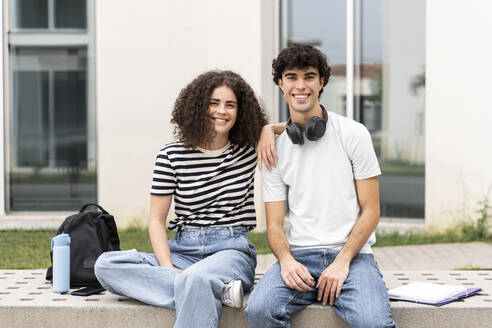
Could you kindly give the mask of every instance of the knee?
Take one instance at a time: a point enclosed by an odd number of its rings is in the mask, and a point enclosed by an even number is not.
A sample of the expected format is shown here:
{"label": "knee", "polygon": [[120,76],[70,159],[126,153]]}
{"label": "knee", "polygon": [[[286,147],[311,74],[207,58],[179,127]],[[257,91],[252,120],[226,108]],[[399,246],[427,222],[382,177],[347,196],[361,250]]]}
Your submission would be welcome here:
{"label": "knee", "polygon": [[104,253],[99,256],[94,265],[94,272],[97,278],[100,279],[105,273],[110,266],[110,259],[108,255],[108,253]]}
{"label": "knee", "polygon": [[[265,316],[264,312],[262,311],[263,307],[256,300],[252,300],[250,295],[245,310],[245,315],[250,323],[253,324],[251,323],[258,321],[256,320],[261,321],[261,318]],[[268,309],[264,309],[265,311]]]}
{"label": "knee", "polygon": [[95,267],[98,266],[105,266],[109,261],[108,252],[104,252],[106,253],[102,253],[97,259],[95,263]]}
{"label": "knee", "polygon": [[250,324],[250,326],[259,327],[268,322],[272,321],[272,319],[279,316],[279,313],[274,312],[276,308],[269,303],[268,298],[261,297],[260,293],[255,293],[254,289],[248,300],[245,310],[245,314]]}

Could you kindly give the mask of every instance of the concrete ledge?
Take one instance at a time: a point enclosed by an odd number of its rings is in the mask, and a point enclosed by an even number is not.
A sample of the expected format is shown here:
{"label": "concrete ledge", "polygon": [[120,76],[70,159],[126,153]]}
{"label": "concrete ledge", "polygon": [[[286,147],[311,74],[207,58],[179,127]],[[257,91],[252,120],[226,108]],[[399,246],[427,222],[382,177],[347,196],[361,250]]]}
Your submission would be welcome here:
{"label": "concrete ledge", "polygon": [[58,229],[61,224],[67,216],[74,214],[76,212],[47,212],[40,215],[34,215],[29,212],[16,212],[6,215],[0,216],[0,230],[19,229]]}
{"label": "concrete ledge", "polygon": [[[106,293],[87,297],[73,296],[69,294],[60,295],[52,292],[50,284],[44,280],[44,270],[0,270],[0,327],[102,327],[106,328],[119,327],[173,327],[175,316],[174,310],[149,306],[131,299]],[[431,282],[475,286],[483,288],[485,292],[463,300],[438,307],[398,301],[391,303],[393,317],[400,327],[489,327],[492,320],[492,271],[383,271],[388,289],[416,280]],[[294,315],[291,322],[293,327],[348,327],[336,314],[332,308],[314,304]],[[248,326],[242,310],[224,307],[219,327],[247,328]]]}

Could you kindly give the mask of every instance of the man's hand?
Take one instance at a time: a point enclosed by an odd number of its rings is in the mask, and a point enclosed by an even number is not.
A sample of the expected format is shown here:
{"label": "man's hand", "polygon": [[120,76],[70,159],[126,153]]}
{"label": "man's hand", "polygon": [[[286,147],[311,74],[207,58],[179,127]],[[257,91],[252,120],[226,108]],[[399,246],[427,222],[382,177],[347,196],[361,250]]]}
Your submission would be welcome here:
{"label": "man's hand", "polygon": [[295,289],[301,291],[310,291],[314,284],[314,280],[309,272],[306,267],[294,259],[290,259],[280,263],[281,267],[281,276],[286,285],[290,288]]}
{"label": "man's hand", "polygon": [[264,160],[266,168],[270,171],[272,167],[275,167],[275,162],[278,158],[275,147],[275,142],[276,136],[273,128],[271,124],[266,124],[262,129],[257,147],[257,153],[258,155],[257,160],[257,164],[260,172],[262,168],[262,163]]}
{"label": "man's hand", "polygon": [[333,305],[335,298],[339,298],[342,286],[348,276],[349,272],[350,261],[346,261],[334,259],[336,260],[324,270],[321,275],[316,286],[318,289],[318,295],[317,297],[318,301],[322,301],[322,305],[326,305],[328,300],[330,305]]}

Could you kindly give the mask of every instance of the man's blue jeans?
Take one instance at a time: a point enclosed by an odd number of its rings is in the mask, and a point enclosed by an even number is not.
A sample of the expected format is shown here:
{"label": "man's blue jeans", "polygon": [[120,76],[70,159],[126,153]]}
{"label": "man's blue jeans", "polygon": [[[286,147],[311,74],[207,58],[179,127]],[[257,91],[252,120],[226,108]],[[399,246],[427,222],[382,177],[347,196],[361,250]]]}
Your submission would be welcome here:
{"label": "man's blue jeans", "polygon": [[130,297],[152,305],[176,309],[176,320],[175,327],[217,327],[219,318],[222,310],[221,293],[226,284],[233,280],[241,280],[245,290],[249,290],[254,282],[256,262],[256,250],[246,237],[246,227],[218,227],[214,228],[194,228],[180,230],[169,243],[174,266],[185,271],[181,273],[167,267],[160,267],[154,254],[140,253],[135,250],[107,252],[100,256],[95,265],[95,272],[99,281],[104,288],[112,293]]}
{"label": "man's blue jeans", "polygon": [[[376,262],[372,254],[358,254],[351,262],[349,275],[343,285],[340,297],[335,300],[334,309],[340,317],[352,327],[396,327],[390,313],[390,306],[386,287]],[[273,327],[290,327],[289,321],[292,314],[303,309],[317,300],[318,290],[314,288],[308,292],[301,292],[290,288],[286,286],[280,274],[280,265],[278,261],[261,279],[250,295],[245,312],[250,326],[255,328],[260,327],[264,328]],[[325,268],[333,262],[338,252],[329,249],[292,250],[292,255],[309,270],[316,282]]]}

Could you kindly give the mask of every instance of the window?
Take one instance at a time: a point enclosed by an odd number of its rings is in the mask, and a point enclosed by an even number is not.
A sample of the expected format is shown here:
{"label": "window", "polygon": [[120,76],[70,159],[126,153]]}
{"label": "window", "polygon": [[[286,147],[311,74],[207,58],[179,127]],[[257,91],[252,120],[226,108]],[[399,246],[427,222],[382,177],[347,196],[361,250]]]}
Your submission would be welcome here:
{"label": "window", "polygon": [[[425,132],[424,128],[425,58],[425,0],[408,1],[372,0],[356,0],[310,1],[308,6],[302,0],[283,0],[281,4],[281,48],[294,42],[311,44],[319,48],[327,55],[332,71],[332,76],[320,100],[327,109],[352,118],[363,123],[370,132],[383,174],[380,178],[381,216],[387,217],[424,218],[425,201],[425,154],[424,150]],[[281,99],[280,120],[286,120],[288,108]]]}
{"label": "window", "polygon": [[13,22],[14,30],[39,29],[39,30],[74,29],[87,29],[87,5],[85,0],[13,0],[13,11],[14,9]]}
{"label": "window", "polygon": [[[333,0],[329,1],[321,0],[313,0],[309,1],[309,6],[306,6],[306,1],[298,0],[282,1],[283,6],[282,10],[286,13],[280,19],[286,21],[286,28],[283,32],[285,36],[280,44],[282,48],[295,43],[308,44],[317,47],[327,55],[331,69],[331,76],[329,82],[324,88],[319,102],[330,110],[345,115],[346,75],[345,77],[346,65],[346,9],[345,0]],[[279,116],[281,120],[287,120],[288,116],[288,108],[281,94],[280,100],[281,108]]]}
{"label": "window", "polygon": [[383,174],[380,178],[381,215],[387,217],[423,218],[425,199],[425,154],[424,150],[425,132],[424,128],[425,62],[425,0],[406,1],[374,0],[357,0],[355,4],[355,11],[354,74],[354,118],[364,124],[370,131]]}
{"label": "window", "polygon": [[[16,0],[11,5],[12,30],[10,34],[8,54],[9,58],[8,82],[8,119],[7,140],[6,211],[40,211],[73,210],[88,202],[96,202],[95,127],[94,116],[92,72],[93,68],[92,44],[87,22],[88,13],[86,1],[76,0]],[[66,29],[72,30],[68,35]]]}

